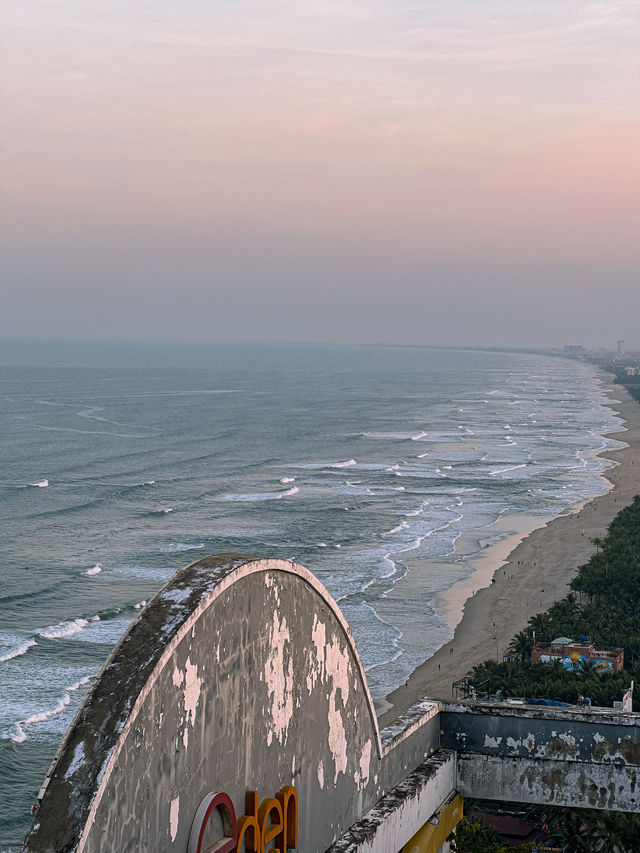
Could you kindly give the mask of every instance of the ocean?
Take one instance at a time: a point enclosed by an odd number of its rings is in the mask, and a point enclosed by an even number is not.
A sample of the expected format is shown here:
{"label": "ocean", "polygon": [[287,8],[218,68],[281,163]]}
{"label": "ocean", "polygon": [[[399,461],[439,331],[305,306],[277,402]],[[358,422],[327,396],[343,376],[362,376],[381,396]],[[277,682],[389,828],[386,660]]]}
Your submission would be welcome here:
{"label": "ocean", "polygon": [[[471,571],[459,542],[476,551],[481,545],[469,535],[507,517],[552,518],[608,489],[602,475],[610,464],[594,454],[623,445],[602,435],[621,429],[597,372],[585,363],[534,354],[385,347],[229,343],[203,344],[3,341],[0,350],[0,504],[4,553],[0,574],[0,851],[18,850],[30,822],[29,809],[66,728],[116,642],[152,596],[179,568],[208,554],[233,551],[297,561],[310,569],[336,598],[352,629],[375,697],[381,697],[400,684],[420,661],[449,639],[454,631],[441,604],[444,592]],[[381,617],[375,608],[398,580],[420,562],[431,591],[424,602],[424,646],[403,645],[403,612]]]}

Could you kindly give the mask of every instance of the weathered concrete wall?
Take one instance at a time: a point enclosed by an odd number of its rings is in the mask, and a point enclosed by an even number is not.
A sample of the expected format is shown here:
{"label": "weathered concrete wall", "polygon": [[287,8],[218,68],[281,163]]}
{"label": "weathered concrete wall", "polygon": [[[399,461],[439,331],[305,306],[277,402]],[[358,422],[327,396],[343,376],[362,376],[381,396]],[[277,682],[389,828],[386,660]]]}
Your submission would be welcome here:
{"label": "weathered concrete wall", "polygon": [[351,827],[326,853],[396,853],[415,836],[416,830],[424,825],[445,801],[450,798],[455,785],[455,753],[441,750],[424,762],[386,795],[366,814]]}
{"label": "weathered concrete wall", "polygon": [[640,812],[640,774],[637,768],[607,764],[587,764],[576,761],[517,758],[484,755],[458,754],[456,788],[463,796],[504,801],[523,802],[580,808],[609,809],[617,811]]}
{"label": "weathered concrete wall", "polygon": [[446,704],[441,717],[441,745],[458,751],[457,789],[465,796],[512,801],[543,803],[640,812],[640,715],[521,706],[513,707],[474,703]]}
{"label": "weathered concrete wall", "polygon": [[438,746],[438,703],[426,702],[411,710],[404,721],[386,732],[383,748],[363,670],[348,628],[331,597],[306,569],[286,562],[225,555],[200,561],[179,572],[143,612],[113,654],[69,732],[55,764],[25,849],[29,851],[154,851],[186,851],[193,819],[205,794],[223,791],[229,794],[239,816],[244,810],[246,790],[257,790],[260,799],[274,796],[283,785],[292,784],[300,791],[299,851],[322,851]]}
{"label": "weathered concrete wall", "polygon": [[444,707],[441,719],[442,746],[466,752],[612,764],[640,765],[640,715],[615,712],[583,711],[568,709],[472,703],[448,703]]}

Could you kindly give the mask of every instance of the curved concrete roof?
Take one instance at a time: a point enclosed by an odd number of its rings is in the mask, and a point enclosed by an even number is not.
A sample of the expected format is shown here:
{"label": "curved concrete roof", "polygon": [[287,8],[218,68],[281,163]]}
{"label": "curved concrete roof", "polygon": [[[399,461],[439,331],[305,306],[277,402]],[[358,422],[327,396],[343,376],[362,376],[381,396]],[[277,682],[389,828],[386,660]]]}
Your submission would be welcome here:
{"label": "curved concrete roof", "polygon": [[[91,851],[101,849],[91,837],[95,820],[118,822],[102,816],[107,800],[123,787],[122,766],[127,761],[134,776],[145,769],[131,764],[134,746],[152,761],[167,762],[162,753],[174,742],[176,726],[183,725],[172,759],[176,767],[184,759],[176,753],[189,753],[189,736],[194,744],[201,733],[191,728],[199,695],[188,708],[187,686],[190,672],[206,666],[201,656],[235,619],[236,635],[252,649],[258,641],[263,647],[258,653],[257,667],[272,667],[275,682],[288,665],[299,706],[312,702],[305,714],[313,716],[320,704],[332,700],[329,709],[329,759],[332,748],[331,714],[338,714],[338,738],[346,736],[355,762],[362,762],[362,773],[351,769],[352,758],[344,743],[344,768],[336,760],[334,787],[338,785],[340,769],[362,788],[369,784],[369,760],[379,762],[382,753],[379,729],[363,668],[348,625],[329,593],[309,571],[299,565],[279,560],[261,560],[234,553],[205,558],[179,571],[140,614],[110,656],[70,728],[45,781],[46,789],[25,849],[29,851]],[[245,725],[263,728],[272,753],[275,746],[281,761],[290,717],[299,711],[277,685],[266,686],[279,695],[265,694],[265,686],[243,687],[242,702],[251,704],[252,716]],[[275,637],[269,621],[275,617],[278,630],[285,624],[275,612],[281,605],[279,585],[288,592],[282,605],[291,633],[291,646],[305,643],[304,659],[297,659],[295,677],[289,661],[264,662]],[[332,634],[346,681],[330,694],[327,670],[321,649],[309,639],[318,624],[318,613],[323,613],[322,642]],[[216,670],[202,688],[212,709],[221,689]],[[157,738],[155,730],[175,714],[171,737]],[[215,604],[218,610],[198,642],[192,639]],[[239,611],[250,610],[260,598],[260,610],[247,621]],[[217,646],[217,656],[232,657],[236,650]],[[366,770],[360,752],[367,738],[369,743]],[[323,679],[322,696],[314,692],[316,679]],[[219,724],[207,715],[208,735]],[[238,779],[239,790],[254,785],[250,780]],[[229,749],[242,752],[242,735],[238,744],[229,744]],[[318,782],[324,788],[323,772],[318,766]],[[351,710],[347,711],[349,685],[352,689]],[[327,719],[317,724],[324,734]],[[167,823],[167,850],[172,849]],[[220,785],[215,777],[204,785]],[[233,705],[238,697],[229,697],[226,703]],[[203,681],[195,672],[199,690]],[[301,689],[305,678],[308,691]],[[293,579],[287,588],[285,577]],[[296,601],[303,612],[296,613]],[[173,678],[174,690],[166,678]]]}

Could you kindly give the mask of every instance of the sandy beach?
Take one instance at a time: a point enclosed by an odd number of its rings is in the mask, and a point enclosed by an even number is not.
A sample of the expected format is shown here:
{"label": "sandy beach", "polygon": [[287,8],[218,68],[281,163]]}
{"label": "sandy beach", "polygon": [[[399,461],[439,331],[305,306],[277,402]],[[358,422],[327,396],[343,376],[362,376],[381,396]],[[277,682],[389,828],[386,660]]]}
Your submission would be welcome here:
{"label": "sandy beach", "polygon": [[[442,603],[452,624],[458,621],[463,606],[463,613],[452,640],[414,670],[407,683],[376,703],[380,724],[384,727],[422,697],[451,699],[452,683],[463,676],[475,665],[488,658],[501,659],[515,633],[523,629],[532,615],[545,609],[569,592],[568,584],[580,566],[594,553],[593,537],[602,537],[614,516],[640,492],[640,406],[619,386],[613,385],[610,375],[602,372],[603,385],[611,390],[612,408],[625,422],[626,431],[607,435],[628,443],[628,447],[598,454],[619,464],[605,472],[611,488],[607,493],[541,526],[539,519],[504,520],[486,532],[481,553],[467,560],[474,568],[473,574],[448,592]],[[420,595],[420,572],[412,571],[397,586],[392,596],[412,602]],[[412,630],[409,618],[406,631]]]}

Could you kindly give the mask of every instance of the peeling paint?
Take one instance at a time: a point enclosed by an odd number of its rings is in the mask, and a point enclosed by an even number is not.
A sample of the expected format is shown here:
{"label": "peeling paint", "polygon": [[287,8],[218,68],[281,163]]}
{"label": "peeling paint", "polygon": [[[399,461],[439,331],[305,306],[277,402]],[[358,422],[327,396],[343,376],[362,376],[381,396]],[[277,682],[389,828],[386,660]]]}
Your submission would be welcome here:
{"label": "peeling paint", "polygon": [[317,776],[320,788],[323,789],[324,787],[324,772],[323,763],[321,759],[318,764],[317,771]]}
{"label": "peeling paint", "polygon": [[[280,621],[277,610],[274,610],[269,635],[269,652],[264,669],[264,674],[271,703],[271,712],[273,727],[268,733],[267,742],[270,746],[274,735],[281,744],[285,744],[288,728],[292,718],[294,706],[293,699],[293,660],[291,656],[290,634],[285,617]],[[285,643],[289,644],[288,660],[285,664]]]}
{"label": "peeling paint", "polygon": [[497,748],[502,741],[502,737],[494,738],[487,734],[484,740],[484,746],[488,748]]}
{"label": "peeling paint", "polygon": [[328,718],[329,728],[328,744],[335,763],[334,785],[340,772],[346,773],[348,763],[346,733],[342,713],[337,704],[337,695],[339,690],[344,711],[349,695],[349,683],[350,671],[349,654],[347,649],[341,649],[338,637],[333,635],[331,641],[325,648],[325,664],[327,680],[331,679],[331,690],[328,698],[329,704]]}
{"label": "peeling paint", "polygon": [[173,843],[177,836],[179,817],[179,796],[171,800],[170,807],[170,834],[171,842]]}
{"label": "peeling paint", "polygon": [[197,676],[197,665],[192,665],[188,657],[185,666],[184,708],[185,708],[186,721],[193,726],[195,722],[196,710],[200,695],[202,684],[202,679]]}
{"label": "peeling paint", "polygon": [[573,746],[576,744],[576,739],[571,734],[567,733],[558,733],[558,738],[568,745]]}
{"label": "peeling paint", "polygon": [[317,614],[315,614],[312,630],[312,640],[315,651],[315,666],[312,666],[306,680],[308,691],[310,694],[318,681],[323,682],[325,677],[325,657],[326,635],[326,628],[324,623],[320,621]]}
{"label": "peeling paint", "polygon": [[370,774],[370,766],[372,745],[372,741],[368,739],[363,748],[359,764],[360,774],[360,783],[362,788],[365,788],[368,783]]}

